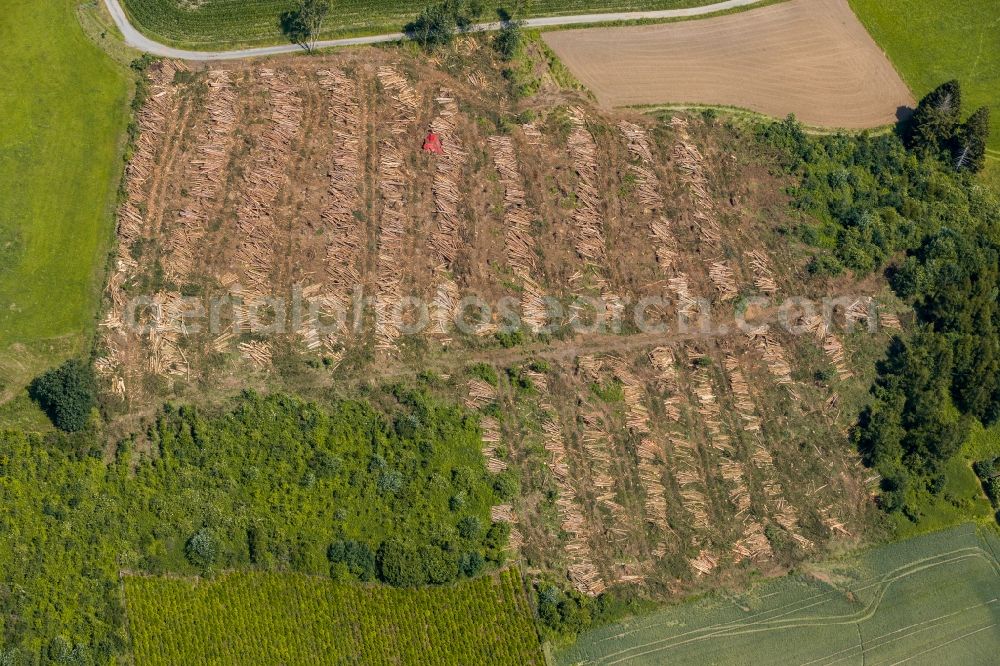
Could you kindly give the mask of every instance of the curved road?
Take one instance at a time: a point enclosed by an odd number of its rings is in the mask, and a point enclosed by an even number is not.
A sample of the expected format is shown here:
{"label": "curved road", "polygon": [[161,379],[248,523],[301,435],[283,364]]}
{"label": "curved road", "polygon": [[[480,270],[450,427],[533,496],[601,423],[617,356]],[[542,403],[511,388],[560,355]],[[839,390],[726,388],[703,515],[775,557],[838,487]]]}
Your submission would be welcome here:
{"label": "curved road", "polygon": [[[132,25],[118,0],[104,0],[106,6],[129,46],[154,55],[176,59],[201,61],[238,59],[297,52],[303,48],[294,44],[289,44],[222,51],[193,51],[174,48],[155,41],[145,36]],[[541,27],[590,24],[613,21],[678,18],[702,15],[755,4],[761,0],[728,0],[718,3],[692,8],[670,10],[561,16],[529,19],[523,22],[528,27]],[[374,36],[318,41],[315,48],[327,48],[371,44],[396,41],[405,37],[401,32]],[[500,23],[485,23],[474,26],[474,31],[487,31],[499,29]]]}

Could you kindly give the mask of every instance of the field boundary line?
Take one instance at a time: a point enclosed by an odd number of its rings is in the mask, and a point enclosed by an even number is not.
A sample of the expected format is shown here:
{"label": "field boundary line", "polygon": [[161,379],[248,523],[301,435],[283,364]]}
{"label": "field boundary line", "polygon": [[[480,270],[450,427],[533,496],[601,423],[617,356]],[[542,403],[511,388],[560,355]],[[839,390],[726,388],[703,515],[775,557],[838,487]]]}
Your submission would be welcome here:
{"label": "field boundary line", "polygon": [[[105,5],[128,46],[159,56],[175,59],[200,61],[240,59],[303,52],[303,47],[294,43],[221,51],[200,51],[175,48],[149,38],[133,25],[119,0],[104,0]],[[756,5],[763,0],[725,0],[714,4],[681,9],[558,16],[533,18],[522,22],[528,28],[597,24],[609,22],[696,17]],[[406,37],[402,32],[378,35],[318,41],[314,48],[321,49],[376,44],[400,41]],[[485,32],[498,30],[503,26],[499,21],[473,25],[469,32]]]}

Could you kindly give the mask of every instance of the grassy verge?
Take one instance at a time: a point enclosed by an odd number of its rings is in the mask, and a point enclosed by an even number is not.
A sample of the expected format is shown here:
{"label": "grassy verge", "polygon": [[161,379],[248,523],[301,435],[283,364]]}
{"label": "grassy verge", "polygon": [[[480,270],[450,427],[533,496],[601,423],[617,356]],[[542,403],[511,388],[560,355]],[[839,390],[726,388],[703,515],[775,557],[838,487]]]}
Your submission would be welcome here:
{"label": "grassy verge", "polygon": [[94,323],[108,249],[113,235],[113,205],[122,164],[120,156],[129,96],[129,77],[88,40],[78,23],[74,0],[54,0],[43,3],[15,0],[5,7],[5,24],[0,30],[0,52],[8,66],[0,69],[0,136],[4,137],[4,149],[0,151],[0,188],[5,203],[0,208],[0,403],[9,400],[38,372],[85,348]]}
{"label": "grassy verge", "polygon": [[985,181],[995,186],[1000,185],[1000,66],[1000,40],[996,37],[1000,26],[1000,4],[987,0],[941,0],[931,3],[921,0],[850,0],[850,5],[877,43],[881,45],[917,98],[948,79],[957,78],[961,81],[965,108],[971,111],[983,105],[990,106],[993,116],[992,130],[989,144],[990,156]]}
{"label": "grassy verge", "polygon": [[540,666],[544,662],[517,569],[447,587],[408,589],[353,585],[300,575],[256,572],[233,573],[207,583],[168,578],[125,578],[130,630],[136,663],[145,665],[208,662],[218,664],[273,663],[328,664],[351,663],[423,664],[431,654],[435,663],[481,663]]}
{"label": "grassy verge", "polygon": [[[123,6],[135,26],[150,37],[174,47],[219,50],[240,46],[261,45],[286,42],[280,28],[280,16],[298,4],[293,0],[203,0],[197,9],[182,9],[176,0],[122,0]],[[322,35],[326,39],[396,32],[433,0],[400,0],[396,2],[381,0],[343,0],[336,3]],[[719,0],[614,0],[607,2],[596,0],[538,0],[527,5],[522,17],[535,17],[594,13],[677,9],[712,4]],[[487,3],[486,20],[495,16],[494,7],[510,7],[513,3]]]}

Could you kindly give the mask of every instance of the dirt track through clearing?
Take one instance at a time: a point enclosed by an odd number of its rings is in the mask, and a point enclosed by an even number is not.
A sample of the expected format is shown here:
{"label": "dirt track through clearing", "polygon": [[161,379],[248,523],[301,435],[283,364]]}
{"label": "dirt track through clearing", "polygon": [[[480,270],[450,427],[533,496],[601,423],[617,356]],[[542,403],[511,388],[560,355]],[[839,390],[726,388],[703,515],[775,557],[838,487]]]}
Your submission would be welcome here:
{"label": "dirt track through clearing", "polygon": [[603,106],[616,106],[669,103],[732,105],[779,117],[792,113],[809,125],[851,128],[875,127],[896,122],[898,109],[915,105],[911,93],[850,9],[846,0],[795,0],[739,14],[703,20],[662,25],[548,32],[542,36],[580,81],[593,91]]}

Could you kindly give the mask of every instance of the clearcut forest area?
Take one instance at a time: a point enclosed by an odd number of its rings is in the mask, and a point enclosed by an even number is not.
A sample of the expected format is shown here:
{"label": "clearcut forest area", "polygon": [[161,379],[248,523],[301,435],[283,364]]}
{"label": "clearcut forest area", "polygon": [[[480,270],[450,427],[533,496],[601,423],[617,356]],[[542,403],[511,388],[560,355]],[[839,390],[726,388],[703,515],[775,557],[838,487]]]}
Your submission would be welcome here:
{"label": "clearcut forest area", "polygon": [[[432,664],[984,663],[998,648],[1000,460],[1000,201],[988,181],[991,128],[979,62],[990,50],[963,51],[917,85],[883,35],[859,12],[915,94],[910,118],[888,127],[906,88],[866,91],[868,106],[842,109],[862,127],[848,132],[706,103],[628,108],[602,104],[540,34],[511,23],[493,35],[451,32],[470,7],[454,2],[428,8],[426,40],[205,64],[126,54],[98,4],[13,5],[19,22],[1,90],[0,186],[16,207],[3,210],[0,279],[0,453],[0,666],[299,663]],[[811,19],[790,2],[681,25],[701,39],[731,41],[740,20],[784,18],[774,34]],[[241,16],[249,28],[210,21],[185,38],[240,41],[216,30],[272,30],[254,4],[205,1],[184,5],[183,17]],[[823,71],[822,53],[861,53],[901,83],[857,21],[808,58],[787,52],[803,71]],[[742,84],[765,96],[778,89],[749,70]],[[955,26],[941,16],[925,23],[928,43]],[[372,15],[398,30],[409,4]],[[996,14],[964,4],[968,20],[987,27]],[[815,7],[848,12],[847,0],[825,0]],[[707,64],[700,76],[727,86]]]}
{"label": "clearcut forest area", "polygon": [[[122,0],[122,4],[136,26],[149,36],[173,45],[211,49],[236,44],[270,43],[284,41],[280,24],[280,16],[296,7],[294,0]],[[344,0],[336,3],[323,32],[324,37],[332,38],[365,34],[396,33],[428,4],[423,0],[376,1]],[[579,14],[585,13],[672,9],[712,4],[719,0],[613,0],[609,2],[594,0],[539,0],[523,5],[522,17]],[[484,20],[496,20],[495,10],[504,3],[484,2]]]}

